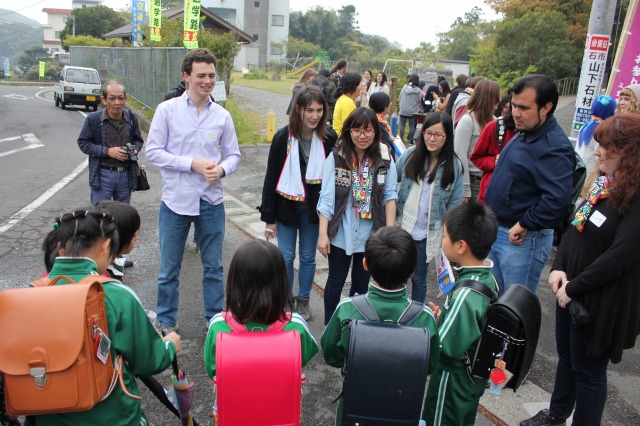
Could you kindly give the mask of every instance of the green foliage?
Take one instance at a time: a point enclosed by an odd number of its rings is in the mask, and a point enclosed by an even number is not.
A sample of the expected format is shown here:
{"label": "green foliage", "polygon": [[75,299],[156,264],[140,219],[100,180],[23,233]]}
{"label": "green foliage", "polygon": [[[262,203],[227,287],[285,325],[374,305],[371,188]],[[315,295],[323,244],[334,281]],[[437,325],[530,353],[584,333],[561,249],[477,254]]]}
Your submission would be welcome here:
{"label": "green foliage", "polygon": [[65,51],[69,51],[69,46],[85,46],[108,47],[121,47],[122,43],[121,39],[117,38],[102,39],[88,35],[81,35],[79,36],[69,36],[65,38],[62,44]]}
{"label": "green foliage", "polygon": [[9,57],[12,65],[16,63],[15,61],[21,53],[30,47],[42,44],[43,32],[42,28],[37,28],[21,23],[7,23],[0,25],[0,56]]}
{"label": "green foliage", "polygon": [[243,73],[243,78],[251,80],[255,80],[264,79],[265,75],[265,74],[257,70],[254,70],[248,73],[244,74]]}
{"label": "green foliage", "polygon": [[315,57],[316,53],[320,49],[318,45],[292,36],[289,36],[287,41],[283,44],[287,47],[286,48],[287,55],[290,57],[295,57],[299,54],[300,57]]}
{"label": "green foliage", "polygon": [[26,73],[31,67],[35,66],[39,66],[39,61],[49,61],[51,58],[48,49],[44,48],[40,46],[33,46],[33,47],[26,49],[23,53],[18,59],[18,65],[21,70]]}
{"label": "green foliage", "polygon": [[37,80],[56,81],[59,79],[59,75],[62,69],[58,64],[53,61],[48,61],[45,65],[45,76],[42,78],[39,77],[39,64],[34,65],[29,68],[26,72],[24,78],[28,80]]}
{"label": "green foliage", "polygon": [[63,41],[68,37],[73,35],[73,24],[75,19],[75,32],[76,36],[81,35],[87,35],[95,37],[102,37],[102,35],[120,27],[126,24],[128,20],[123,18],[119,13],[108,7],[101,5],[74,9],[69,20],[68,18],[65,28],[62,31],[60,36]]}
{"label": "green foliage", "polygon": [[458,17],[451,27],[449,31],[440,34],[439,53],[439,57],[454,60],[469,61],[472,54],[475,53],[481,43],[491,32],[492,28],[492,24],[482,20],[480,17],[482,11],[479,7],[475,6],[462,17]]}

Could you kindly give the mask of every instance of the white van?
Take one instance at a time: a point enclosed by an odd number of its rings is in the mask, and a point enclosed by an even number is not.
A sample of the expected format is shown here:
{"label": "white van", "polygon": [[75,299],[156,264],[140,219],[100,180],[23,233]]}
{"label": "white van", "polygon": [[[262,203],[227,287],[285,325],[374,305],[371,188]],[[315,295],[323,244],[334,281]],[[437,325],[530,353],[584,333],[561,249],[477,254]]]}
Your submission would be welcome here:
{"label": "white van", "polygon": [[55,107],[60,106],[65,110],[67,105],[84,105],[87,110],[92,107],[95,112],[99,104],[102,91],[102,87],[100,77],[96,69],[72,66],[65,66],[60,76],[60,80],[59,84],[54,85],[54,95]]}

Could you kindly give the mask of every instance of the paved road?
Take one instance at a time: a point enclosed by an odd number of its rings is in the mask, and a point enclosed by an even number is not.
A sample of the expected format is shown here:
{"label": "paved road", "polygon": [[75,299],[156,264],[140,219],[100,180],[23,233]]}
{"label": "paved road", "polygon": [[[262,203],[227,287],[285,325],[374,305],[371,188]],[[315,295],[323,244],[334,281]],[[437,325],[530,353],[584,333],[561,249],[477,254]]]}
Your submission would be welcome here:
{"label": "paved road", "polygon": [[[19,286],[40,275],[43,269],[40,242],[51,226],[52,218],[67,210],[88,204],[89,198],[87,170],[82,171],[53,195],[49,189],[83,163],[84,159],[75,142],[84,118],[78,111],[55,109],[46,91],[36,96],[42,89],[35,87],[0,87],[0,174],[3,184],[0,191],[0,288]],[[202,368],[202,352],[205,335],[204,320],[202,316],[201,263],[191,244],[186,250],[181,276],[180,323],[183,347],[179,360],[198,386],[193,409],[200,424],[211,424],[208,414],[212,399],[212,387]],[[225,238],[224,262],[227,267],[235,249],[246,240],[262,233],[263,224],[259,222],[255,208],[259,203],[268,150],[268,145],[242,145],[243,158],[238,172],[225,179],[227,223]],[[483,404],[506,424],[514,424],[546,403],[552,387],[555,358],[553,327],[553,297],[546,285],[541,285],[539,294],[543,307],[543,334],[528,385],[515,395],[509,392],[498,398],[483,398]],[[139,295],[144,305],[153,309],[156,299],[155,278],[158,270],[157,217],[161,186],[159,170],[152,166],[148,168],[152,190],[134,194],[132,201],[144,219],[136,248],[130,256],[137,264],[127,271],[126,280]],[[619,425],[640,425],[640,416],[637,405],[640,400],[640,349],[626,351],[622,363],[609,369],[609,398],[602,424]],[[330,402],[339,393],[340,381],[338,371],[327,366],[317,356],[305,370],[308,379],[303,398],[303,425],[330,425],[334,408]],[[171,425],[176,423],[149,394],[144,393],[144,407],[153,425]],[[322,299],[319,292],[313,292],[311,303],[316,314],[310,325],[313,334],[319,338],[322,331]],[[318,254],[318,273],[315,281],[322,287],[326,278],[326,261]],[[254,91],[248,97],[268,107],[272,101],[262,97],[262,91]],[[494,424],[481,414],[477,424]],[[52,195],[46,200],[33,204],[44,193]],[[42,146],[26,149],[37,144],[29,134],[33,134]],[[168,374],[163,374],[160,379],[168,384]]]}

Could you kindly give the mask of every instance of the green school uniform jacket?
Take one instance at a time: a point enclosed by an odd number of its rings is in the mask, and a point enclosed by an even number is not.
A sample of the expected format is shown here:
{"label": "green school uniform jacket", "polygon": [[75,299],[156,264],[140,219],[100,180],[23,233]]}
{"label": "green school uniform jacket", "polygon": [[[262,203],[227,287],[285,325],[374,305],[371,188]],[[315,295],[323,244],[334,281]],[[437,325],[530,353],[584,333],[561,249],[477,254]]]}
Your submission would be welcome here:
{"label": "green school uniform jacket", "polygon": [[[159,333],[148,319],[146,312],[136,294],[128,287],[118,282],[102,284],[105,294],[105,305],[109,337],[111,341],[111,355],[114,362],[117,354],[123,356],[123,378],[128,391],[135,395],[140,395],[134,375],[143,376],[150,376],[161,372],[171,365],[176,353],[176,348],[172,342],[163,340]],[[109,397],[95,406],[91,410],[78,412],[27,417],[26,425],[103,425],[107,426],[134,425],[148,425],[147,421],[141,408],[141,402],[125,395],[120,386],[116,385]],[[76,282],[88,275],[98,275],[97,265],[91,259],[58,257],[48,277],[53,278],[64,274]],[[55,285],[72,285],[60,282]]]}
{"label": "green school uniform jacket", "polygon": [[[321,343],[325,360],[328,365],[338,368],[343,368],[348,350],[350,335],[350,320],[364,319],[354,306],[350,298],[346,298],[340,302],[325,329],[321,338]],[[406,287],[396,290],[385,290],[370,283],[366,297],[378,315],[381,321],[397,322],[412,300],[407,296]],[[418,327],[426,327],[429,331],[430,339],[429,372],[434,371],[440,356],[440,344],[436,322],[430,307],[424,306],[422,314],[408,325]],[[336,425],[342,425],[342,397],[337,407]]]}
{"label": "green school uniform jacket", "polygon": [[[211,319],[204,349],[204,360],[206,371],[210,378],[215,377],[216,365],[216,335],[220,332],[234,332],[226,323],[222,314],[217,314]],[[289,322],[284,326],[283,331],[296,330],[300,333],[301,344],[302,366],[305,366],[308,362],[319,350],[318,345],[310,331],[306,322],[299,314],[293,313]],[[267,331],[268,325],[261,324],[253,322],[248,322],[244,325],[252,332],[259,331]]]}

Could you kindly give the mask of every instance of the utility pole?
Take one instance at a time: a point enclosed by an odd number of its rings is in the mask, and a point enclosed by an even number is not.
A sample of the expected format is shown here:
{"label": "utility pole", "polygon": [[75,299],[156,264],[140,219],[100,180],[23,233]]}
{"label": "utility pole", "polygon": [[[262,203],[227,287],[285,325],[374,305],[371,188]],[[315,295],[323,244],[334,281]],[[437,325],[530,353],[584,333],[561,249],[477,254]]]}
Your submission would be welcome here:
{"label": "utility pole", "polygon": [[603,82],[607,56],[610,42],[616,5],[616,0],[593,0],[583,60],[575,106],[575,110],[571,134],[571,138],[575,140],[582,126],[590,119],[591,103],[596,97],[600,95]]}

